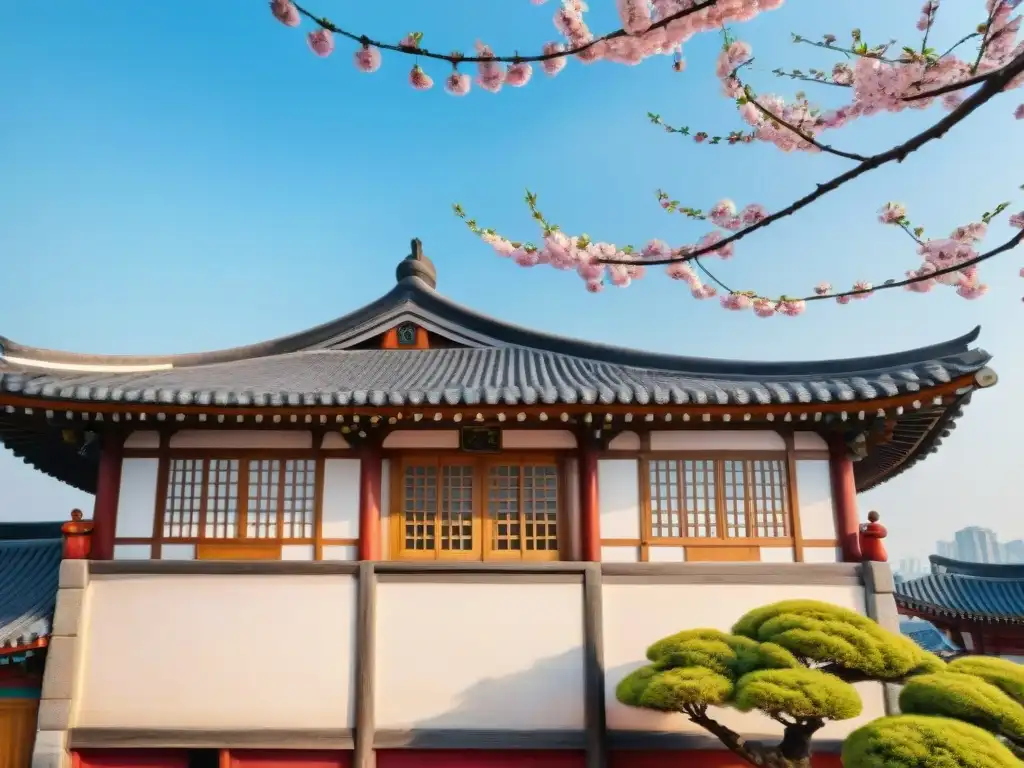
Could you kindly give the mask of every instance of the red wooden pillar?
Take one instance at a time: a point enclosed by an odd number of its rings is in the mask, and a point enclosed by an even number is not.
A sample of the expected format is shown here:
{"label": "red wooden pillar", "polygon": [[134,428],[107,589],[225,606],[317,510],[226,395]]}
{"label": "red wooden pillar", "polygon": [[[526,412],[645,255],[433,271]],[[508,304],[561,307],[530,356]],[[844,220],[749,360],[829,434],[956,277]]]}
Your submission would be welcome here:
{"label": "red wooden pillar", "polygon": [[359,519],[358,559],[362,561],[369,560],[379,560],[381,555],[381,519],[380,503],[382,488],[382,458],[380,445],[366,442],[360,448]]}
{"label": "red wooden pillar", "polygon": [[579,511],[580,519],[581,561],[599,562],[601,558],[599,508],[598,465],[598,457],[596,447],[590,440],[581,436],[578,443]]}
{"label": "red wooden pillar", "polygon": [[836,524],[836,529],[844,562],[861,562],[861,555],[859,541],[859,524],[853,464],[846,447],[842,434],[834,434],[829,439],[832,498]]}
{"label": "red wooden pillar", "polygon": [[93,528],[91,558],[98,560],[109,560],[113,557],[121,474],[124,436],[116,433],[104,433],[101,438],[100,455],[97,477],[93,518]]}

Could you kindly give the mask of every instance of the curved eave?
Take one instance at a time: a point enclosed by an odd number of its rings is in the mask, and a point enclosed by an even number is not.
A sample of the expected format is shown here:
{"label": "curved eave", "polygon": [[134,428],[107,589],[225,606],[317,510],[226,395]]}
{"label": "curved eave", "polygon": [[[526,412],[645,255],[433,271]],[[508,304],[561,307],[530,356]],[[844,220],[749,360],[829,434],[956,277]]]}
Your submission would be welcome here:
{"label": "curved eave", "polygon": [[7,414],[0,412],[0,442],[26,464],[51,477],[86,493],[94,493],[98,468],[98,457],[94,451],[82,452],[79,447],[66,443],[62,438],[59,430],[52,428],[39,429],[37,425],[22,422]]}
{"label": "curved eave", "polygon": [[892,438],[888,443],[876,447],[873,453],[854,465],[854,470],[857,492],[865,492],[897,477],[939,450],[944,439],[948,438],[956,427],[956,420],[962,416],[964,407],[970,402],[971,392],[959,396],[953,405],[939,409],[928,409],[903,415],[897,419]]}
{"label": "curved eave", "polygon": [[902,608],[909,612],[922,618],[941,623],[949,623],[941,620],[965,621],[979,623],[1018,626],[1024,625],[1024,616],[992,614],[966,611],[933,603],[895,592],[894,598],[898,608]]}
{"label": "curved eave", "polygon": [[19,366],[71,370],[105,368],[110,372],[195,367],[263,358],[319,348],[403,307],[419,310],[452,326],[463,329],[490,346],[516,346],[600,362],[702,377],[722,377],[738,381],[813,376],[821,377],[852,376],[911,366],[935,359],[969,354],[988,358],[984,351],[968,349],[980,334],[980,326],[957,338],[915,349],[873,356],[809,361],[746,361],[680,356],[631,349],[548,334],[501,321],[463,306],[443,296],[418,277],[406,277],[381,298],[339,318],[304,331],[255,344],[216,351],[174,355],[92,355],[33,347],[0,336],[3,355]]}

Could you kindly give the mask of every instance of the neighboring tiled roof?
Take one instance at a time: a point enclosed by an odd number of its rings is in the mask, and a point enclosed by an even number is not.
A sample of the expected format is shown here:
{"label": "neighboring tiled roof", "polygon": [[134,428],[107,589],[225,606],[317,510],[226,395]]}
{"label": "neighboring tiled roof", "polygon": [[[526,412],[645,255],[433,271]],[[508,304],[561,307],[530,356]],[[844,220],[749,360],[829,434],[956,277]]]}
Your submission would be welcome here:
{"label": "neighboring tiled roof", "polygon": [[951,642],[945,634],[929,622],[921,620],[900,621],[900,632],[914,641],[918,646],[927,651],[941,655],[957,653],[962,650]]}
{"label": "neighboring tiled roof", "polygon": [[855,362],[847,372],[823,373],[808,364],[794,364],[790,373],[775,370],[758,377],[686,371],[683,359],[672,369],[647,368],[519,347],[434,349],[428,350],[339,350],[307,351],[224,363],[136,373],[66,373],[11,368],[0,363],[0,389],[12,394],[65,400],[214,406],[493,405],[598,403],[603,404],[747,405],[802,404],[865,401],[916,392],[980,370],[989,360],[988,354],[961,346],[940,356],[906,360],[895,368],[869,368]]}
{"label": "neighboring tiled roof", "polygon": [[895,595],[898,606],[930,616],[960,618],[979,621],[1024,624],[1024,566],[980,564],[969,563],[931,556],[933,573],[897,585]]}
{"label": "neighboring tiled roof", "polygon": [[62,550],[62,539],[0,540],[0,654],[49,636],[55,604]]}

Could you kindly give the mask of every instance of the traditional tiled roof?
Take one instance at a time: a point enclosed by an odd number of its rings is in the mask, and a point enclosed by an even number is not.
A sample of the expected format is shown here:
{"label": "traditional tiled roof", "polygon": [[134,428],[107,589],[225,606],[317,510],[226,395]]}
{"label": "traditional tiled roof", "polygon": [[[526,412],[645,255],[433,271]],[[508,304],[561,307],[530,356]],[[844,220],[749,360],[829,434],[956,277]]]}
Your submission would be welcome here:
{"label": "traditional tiled roof", "polygon": [[[52,527],[57,537],[23,539],[24,531],[11,530],[12,526],[4,525],[0,528],[0,655],[8,654],[49,637],[55,604],[62,550],[59,525]],[[38,525],[38,533],[53,533]],[[9,534],[18,538],[4,539]]]}
{"label": "traditional tiled roof", "polygon": [[1024,625],[1024,566],[969,563],[931,555],[932,573],[921,577],[897,584],[895,595],[897,605],[905,610],[940,620],[946,618]]}
{"label": "traditional tiled roof", "polygon": [[69,373],[13,368],[0,364],[0,387],[11,394],[82,401],[224,406],[340,406],[596,404],[755,406],[866,401],[917,392],[980,370],[990,359],[983,351],[968,350],[962,338],[945,346],[906,354],[895,367],[886,367],[877,359],[827,362],[828,373],[809,364],[763,364],[761,375],[736,375],[736,363],[724,363],[717,373],[709,361],[674,360],[671,368],[651,368],[523,347],[457,348],[422,350],[314,350],[143,373]]}
{"label": "traditional tiled roof", "polygon": [[[436,271],[414,240],[412,255],[398,265],[396,286],[383,297],[339,319],[296,334],[249,346],[214,352],[167,356],[85,355],[41,349],[0,338],[0,395],[51,402],[56,413],[62,404],[208,408],[333,408],[581,405],[646,407],[771,408],[820,408],[824,413],[802,413],[802,419],[875,418],[878,401],[899,397],[914,399],[914,408],[900,409],[890,440],[878,442],[856,469],[859,487],[868,488],[902,471],[935,447],[969,399],[973,384],[958,390],[952,407],[949,400],[934,402],[928,391],[980,373],[991,359],[985,351],[971,347],[980,330],[949,341],[908,351],[860,358],[794,362],[755,362],[685,357],[622,348],[549,335],[499,321],[452,302],[436,291]],[[89,490],[92,467],[83,468],[74,448],[62,444],[57,428],[44,440],[9,408],[0,414],[0,438],[23,459],[77,486]],[[373,340],[403,322],[413,322],[444,342],[438,349],[381,349]]]}

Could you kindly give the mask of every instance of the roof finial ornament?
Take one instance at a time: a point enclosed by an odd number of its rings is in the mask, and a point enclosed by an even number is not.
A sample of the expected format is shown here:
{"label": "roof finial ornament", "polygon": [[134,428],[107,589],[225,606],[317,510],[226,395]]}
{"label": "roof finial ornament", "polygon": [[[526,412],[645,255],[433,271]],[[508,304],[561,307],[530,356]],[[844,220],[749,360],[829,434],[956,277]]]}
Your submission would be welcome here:
{"label": "roof finial ornament", "polygon": [[415,237],[411,242],[411,252],[404,260],[400,262],[396,270],[396,278],[399,283],[416,279],[424,283],[431,289],[436,289],[436,270],[430,258],[424,254],[421,241]]}

